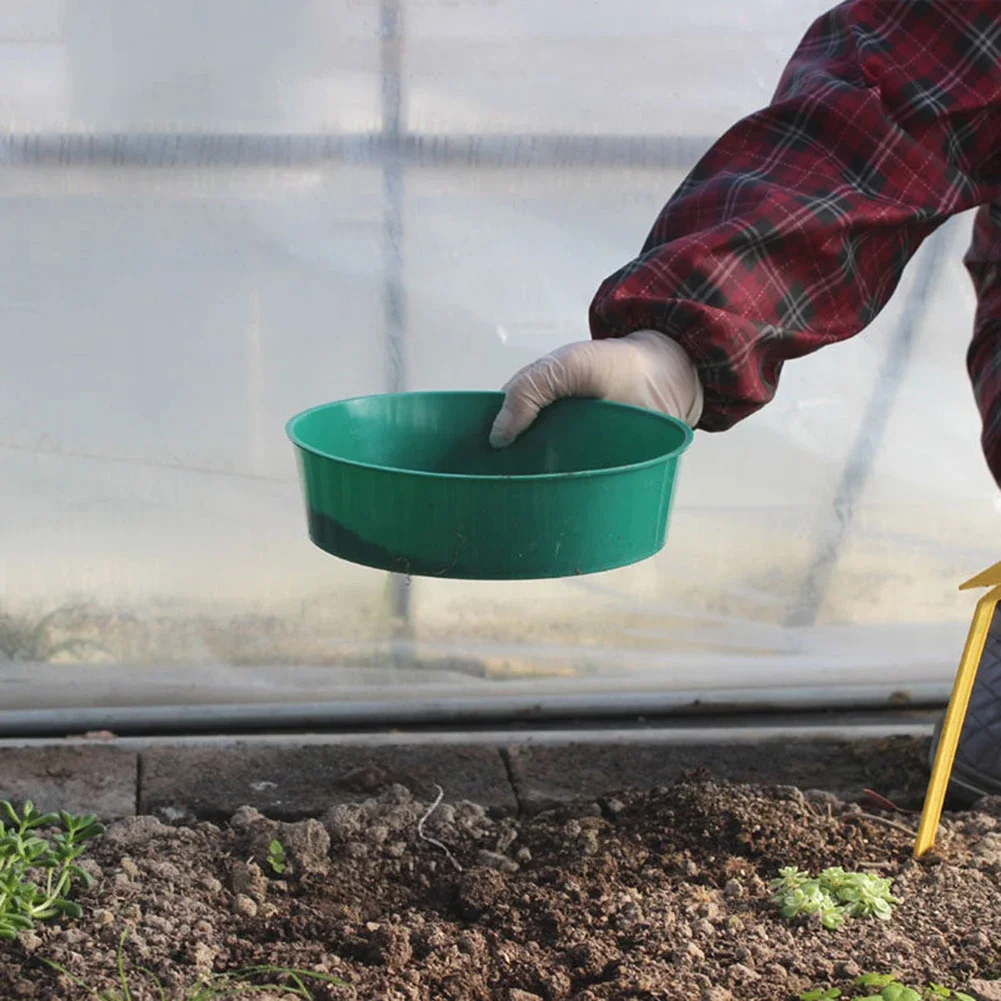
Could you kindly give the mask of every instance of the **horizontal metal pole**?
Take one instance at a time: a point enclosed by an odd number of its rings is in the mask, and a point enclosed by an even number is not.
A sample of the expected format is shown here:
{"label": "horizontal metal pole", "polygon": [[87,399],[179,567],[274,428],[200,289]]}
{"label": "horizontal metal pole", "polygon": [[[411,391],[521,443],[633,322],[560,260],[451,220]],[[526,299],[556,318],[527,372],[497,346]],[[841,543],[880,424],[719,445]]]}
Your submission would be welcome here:
{"label": "horizontal metal pole", "polygon": [[341,135],[124,133],[120,134],[53,133],[9,134],[0,138],[0,166],[131,166],[149,168],[192,167],[236,167],[283,168],[330,164],[376,166],[392,158],[409,167],[487,167],[524,168],[621,167],[668,169],[690,169],[713,142],[702,136],[537,135],[527,134],[483,135],[388,134],[377,132]]}
{"label": "horizontal metal pole", "polygon": [[683,726],[671,721],[642,722],[629,725],[629,721],[591,722],[576,721],[562,726],[487,729],[481,728],[453,729],[434,728],[387,731],[379,729],[344,731],[217,733],[100,737],[64,736],[0,738],[0,750],[25,747],[110,746],[136,751],[160,747],[254,748],[263,749],[326,746],[379,747],[412,747],[470,745],[501,747],[628,744],[666,746],[752,744],[777,740],[846,740],[883,739],[895,736],[930,737],[940,712],[872,713],[797,715],[700,720],[698,726]]}
{"label": "horizontal metal pole", "polygon": [[[775,689],[732,689],[714,693],[670,692],[553,696],[467,697],[324,702],[301,704],[262,703],[254,704],[98,706],[0,711],[0,737],[65,735],[105,729],[120,735],[275,731],[415,726],[470,726],[494,723],[539,725],[543,721],[670,717],[678,719],[708,716],[787,714],[794,712],[884,710],[893,707],[898,691],[889,685],[874,685],[861,688],[831,690],[807,687]],[[910,685],[908,710],[944,706],[948,696],[947,684]]]}

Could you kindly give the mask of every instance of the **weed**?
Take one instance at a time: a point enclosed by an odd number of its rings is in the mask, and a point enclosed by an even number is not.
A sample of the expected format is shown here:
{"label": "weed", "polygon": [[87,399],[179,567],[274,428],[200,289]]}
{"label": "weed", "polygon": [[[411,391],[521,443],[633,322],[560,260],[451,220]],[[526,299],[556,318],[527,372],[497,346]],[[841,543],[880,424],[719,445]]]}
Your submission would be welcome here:
{"label": "weed", "polygon": [[268,850],[267,862],[273,873],[277,876],[282,875],[285,871],[287,864],[285,851],[280,841],[275,839],[270,842]]}
{"label": "weed", "polygon": [[[76,862],[86,849],[85,842],[103,833],[104,829],[92,815],[75,816],[65,812],[41,814],[30,801],[25,803],[20,814],[8,801],[0,803],[0,939],[14,940],[19,932],[31,929],[35,923],[61,915],[80,917],[80,906],[66,898],[75,879],[89,887],[94,881]],[[61,829],[48,839],[36,833],[43,828],[57,826]]]}
{"label": "weed", "polygon": [[[181,996],[184,1001],[218,1001],[234,995],[250,993],[291,995],[304,1001],[312,1001],[313,996],[306,985],[310,980],[338,986],[348,986],[345,982],[326,974],[290,968],[261,965],[243,968],[232,973],[206,975],[185,989]],[[116,974],[119,986],[112,989],[101,991],[71,973],[63,966],[51,960],[43,959],[44,963],[67,978],[96,1001],[134,1001],[133,988],[124,960],[124,945],[128,935],[127,931],[120,936],[116,959]],[[153,983],[161,1001],[166,1001],[166,995],[161,982],[154,972],[141,966],[140,971]],[[266,976],[285,978],[284,984],[252,983]]]}
{"label": "weed", "polygon": [[869,973],[858,977],[853,982],[855,987],[862,989],[863,993],[853,993],[850,999],[837,988],[817,988],[798,995],[800,1001],[833,1001],[840,998],[844,1001],[975,1001],[969,995],[932,983],[923,988],[914,988],[901,983],[894,974]]}
{"label": "weed", "polygon": [[892,914],[892,906],[900,901],[890,893],[891,885],[889,880],[867,873],[848,873],[838,867],[827,868],[817,877],[812,877],[806,872],[790,866],[779,870],[779,878],[772,880],[770,885],[776,891],[772,898],[783,917],[792,918],[802,915],[818,914],[824,927],[831,929],[837,928],[848,918],[875,918],[888,921]]}

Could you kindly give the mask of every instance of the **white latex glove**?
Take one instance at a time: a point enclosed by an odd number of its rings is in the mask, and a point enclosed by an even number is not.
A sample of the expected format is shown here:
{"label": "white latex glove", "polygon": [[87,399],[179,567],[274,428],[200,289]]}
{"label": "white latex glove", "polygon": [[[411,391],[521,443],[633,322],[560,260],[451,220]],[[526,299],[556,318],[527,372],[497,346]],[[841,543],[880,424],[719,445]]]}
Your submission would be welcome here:
{"label": "white latex glove", "polygon": [[562,398],[575,397],[597,398],[658,411],[681,420],[693,427],[699,422],[703,405],[703,390],[693,365],[684,349],[672,339],[655,331],[643,330],[622,338],[577,342],[562,347],[522,369],[504,386],[505,400],[491,431],[490,442],[495,448],[505,447],[517,439],[534,421],[542,409]]}

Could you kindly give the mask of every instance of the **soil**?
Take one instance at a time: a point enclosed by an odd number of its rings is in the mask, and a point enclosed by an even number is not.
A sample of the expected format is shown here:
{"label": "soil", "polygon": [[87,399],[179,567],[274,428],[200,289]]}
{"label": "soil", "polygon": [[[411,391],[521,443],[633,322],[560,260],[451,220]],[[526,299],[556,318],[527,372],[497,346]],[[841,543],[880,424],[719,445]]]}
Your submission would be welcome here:
{"label": "soil", "polygon": [[[126,928],[125,969],[149,968],[163,980],[169,998],[181,998],[200,975],[264,963],[336,974],[349,986],[317,985],[314,998],[419,1001],[577,1001],[680,999],[775,1001],[819,985],[847,988],[860,972],[896,972],[910,983],[933,981],[957,988],[1001,975],[1001,799],[982,800],[975,811],[946,815],[934,857],[912,861],[914,815],[840,800],[830,792],[782,786],[732,784],[697,771],[668,788],[622,792],[531,816],[494,817],[472,802],[442,802],[422,829],[445,849],[419,836],[419,821],[431,806],[394,785],[365,802],[338,805],[319,818],[285,824],[243,807],[227,823],[169,826],[147,815],[115,823],[87,855],[98,885],[78,897],[84,917],[24,934],[17,943],[0,943],[0,998],[74,1001],[87,993],[41,961],[52,958],[98,989],[115,987],[115,947]],[[831,932],[814,921],[781,919],[771,902],[768,881],[786,864],[815,871],[832,865],[886,875],[901,901],[889,922],[854,920]],[[903,797],[902,806],[916,806],[924,780],[925,741],[897,740],[871,749],[874,786]],[[283,842],[290,867],[280,879],[264,863],[272,837]],[[136,973],[131,986],[134,1001],[158,997]]]}

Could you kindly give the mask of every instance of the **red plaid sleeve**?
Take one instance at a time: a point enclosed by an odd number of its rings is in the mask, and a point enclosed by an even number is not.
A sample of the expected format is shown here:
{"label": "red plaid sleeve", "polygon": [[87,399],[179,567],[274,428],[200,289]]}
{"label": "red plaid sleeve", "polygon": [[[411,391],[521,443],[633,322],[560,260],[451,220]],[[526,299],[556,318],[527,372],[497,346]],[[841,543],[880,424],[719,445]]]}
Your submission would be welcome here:
{"label": "red plaid sleeve", "polygon": [[[870,323],[888,301],[908,260],[931,232],[952,215],[999,198],[1001,175],[1001,1],[985,0],[847,0],[819,19],[809,30],[784,73],[771,105],[735,125],[711,148],[661,212],[638,258],[602,283],[590,308],[593,337],[621,336],[644,327],[658,330],[682,343],[696,365],[705,390],[704,431],[725,430],[772,399],[784,362],[853,336]],[[984,211],[969,262],[982,299],[971,359],[978,400],[985,416],[985,447],[995,475],[1001,483],[1001,328],[1001,291],[997,279],[999,215]]]}
{"label": "red plaid sleeve", "polygon": [[982,443],[989,466],[997,482],[1001,485],[1001,266],[1001,205],[984,205],[976,215],[972,244],[965,260],[977,293],[978,304],[974,327],[974,335],[967,356],[968,368],[983,421]]}

